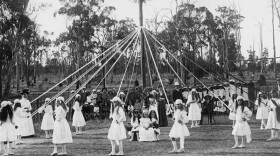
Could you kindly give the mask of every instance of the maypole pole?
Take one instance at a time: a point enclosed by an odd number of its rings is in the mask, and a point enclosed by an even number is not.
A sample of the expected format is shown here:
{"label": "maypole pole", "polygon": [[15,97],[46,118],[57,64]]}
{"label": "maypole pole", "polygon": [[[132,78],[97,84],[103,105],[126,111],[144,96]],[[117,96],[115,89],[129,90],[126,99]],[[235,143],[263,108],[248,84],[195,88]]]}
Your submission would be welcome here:
{"label": "maypole pole", "polygon": [[[144,33],[142,27],[140,33],[141,52],[141,68],[142,74],[143,90],[146,86],[146,76],[145,65],[146,59],[145,54],[144,39]],[[140,27],[144,26],[143,25],[143,6],[144,0],[138,0],[139,4],[139,17]]]}

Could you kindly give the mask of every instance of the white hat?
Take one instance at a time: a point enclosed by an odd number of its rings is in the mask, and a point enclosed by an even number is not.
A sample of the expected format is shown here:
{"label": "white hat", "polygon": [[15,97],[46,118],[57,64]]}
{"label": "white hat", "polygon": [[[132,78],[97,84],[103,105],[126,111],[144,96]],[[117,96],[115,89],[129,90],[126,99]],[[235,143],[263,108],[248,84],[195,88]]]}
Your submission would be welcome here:
{"label": "white hat", "polygon": [[64,102],[65,101],[64,97],[61,96],[57,98],[56,101],[58,102],[59,101],[63,101]]}
{"label": "white hat", "polygon": [[174,82],[174,85],[177,86],[179,85],[179,82],[175,81],[177,82]]}
{"label": "white hat", "polygon": [[92,92],[96,92],[96,89],[93,89]]}
{"label": "white hat", "polygon": [[228,81],[230,82],[234,82],[236,81],[232,79],[230,80]]}
{"label": "white hat", "polygon": [[75,90],[71,90],[71,93],[75,93]]}
{"label": "white hat", "polygon": [[75,98],[81,97],[81,95],[80,94],[76,94]]}
{"label": "white hat", "polygon": [[125,93],[123,92],[118,93],[121,95],[125,95]]}
{"label": "white hat", "polygon": [[1,104],[1,108],[6,107],[8,104],[8,102],[6,101],[2,101]]}
{"label": "white hat", "polygon": [[237,99],[238,100],[242,99],[243,101],[243,97],[242,96],[238,96]]}
{"label": "white hat", "polygon": [[45,101],[46,102],[50,102],[52,100],[50,98],[46,98]]}
{"label": "white hat", "polygon": [[19,99],[15,99],[14,102],[14,104],[19,103],[20,103],[20,100]]}
{"label": "white hat", "polygon": [[115,96],[112,100],[109,101],[114,102],[116,101],[121,102],[121,99],[119,97]]}
{"label": "white hat", "polygon": [[10,101],[7,101],[8,106],[9,105],[13,105],[14,104]]}
{"label": "white hat", "polygon": [[260,94],[258,95],[263,94],[260,90],[258,94]]}
{"label": "white hat", "polygon": [[192,92],[196,92],[196,89],[194,88],[190,91]]}
{"label": "white hat", "polygon": [[183,101],[181,99],[177,99],[174,104],[174,105],[183,104]]}

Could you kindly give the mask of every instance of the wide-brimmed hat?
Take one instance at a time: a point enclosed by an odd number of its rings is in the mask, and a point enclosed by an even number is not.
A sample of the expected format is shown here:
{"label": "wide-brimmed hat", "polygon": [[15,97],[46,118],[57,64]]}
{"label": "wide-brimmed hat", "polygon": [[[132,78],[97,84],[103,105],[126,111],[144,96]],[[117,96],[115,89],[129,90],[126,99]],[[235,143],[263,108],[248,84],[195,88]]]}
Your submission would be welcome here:
{"label": "wide-brimmed hat", "polygon": [[19,103],[20,103],[20,100],[19,99],[15,99],[14,102],[14,104]]}
{"label": "wide-brimmed hat", "polygon": [[75,98],[78,98],[82,96],[80,94],[76,94]]}
{"label": "wide-brimmed hat", "polygon": [[30,94],[29,89],[25,89],[21,90],[20,94],[23,94],[21,95],[25,94],[29,94],[29,92]]}
{"label": "wide-brimmed hat", "polygon": [[183,103],[183,101],[181,99],[177,99],[174,103],[174,105],[184,104]]}
{"label": "wide-brimmed hat", "polygon": [[243,101],[243,97],[242,96],[238,96],[237,99],[237,100],[241,100],[242,99]]}
{"label": "wide-brimmed hat", "polygon": [[64,97],[61,96],[57,98],[56,101],[56,102],[60,101],[64,102],[65,101]]}
{"label": "wide-brimmed hat", "polygon": [[119,97],[115,96],[112,100],[109,101],[113,102],[121,102],[121,99]]}
{"label": "wide-brimmed hat", "polygon": [[180,85],[179,82],[174,82],[175,87],[176,86],[179,86]]}
{"label": "wide-brimmed hat", "polygon": [[8,104],[8,102],[6,101],[2,101],[1,104],[1,108],[6,107]]}

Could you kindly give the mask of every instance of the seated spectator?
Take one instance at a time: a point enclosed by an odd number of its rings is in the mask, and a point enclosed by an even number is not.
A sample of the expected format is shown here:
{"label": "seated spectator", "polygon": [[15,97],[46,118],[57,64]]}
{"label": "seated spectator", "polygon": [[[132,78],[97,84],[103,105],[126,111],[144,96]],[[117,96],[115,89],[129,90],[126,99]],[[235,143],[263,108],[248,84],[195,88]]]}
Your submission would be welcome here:
{"label": "seated spectator", "polygon": [[153,109],[152,111],[150,111],[149,117],[152,123],[152,125],[151,125],[154,130],[155,135],[157,140],[159,140],[160,131],[159,126],[159,122],[157,118],[156,113]]}
{"label": "seated spectator", "polygon": [[135,141],[139,141],[139,134],[140,118],[141,118],[139,112],[134,111],[132,116],[131,119],[131,125],[132,127],[130,131],[128,131],[128,135],[131,137],[129,141],[133,141],[134,139],[135,134],[137,136],[137,140]]}
{"label": "seated spectator", "polygon": [[140,119],[139,136],[140,139],[139,140],[140,142],[145,141],[155,141],[156,139],[156,138],[153,127],[152,126],[152,122],[149,117],[149,111],[145,109],[143,112],[143,118]]}

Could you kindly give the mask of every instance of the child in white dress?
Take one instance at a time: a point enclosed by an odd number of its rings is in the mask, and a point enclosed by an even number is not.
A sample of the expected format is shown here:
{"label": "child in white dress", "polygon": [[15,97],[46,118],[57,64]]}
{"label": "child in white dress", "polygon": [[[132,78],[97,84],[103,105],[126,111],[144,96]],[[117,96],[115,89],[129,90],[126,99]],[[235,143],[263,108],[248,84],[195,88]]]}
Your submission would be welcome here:
{"label": "child in white dress", "polygon": [[[44,114],[43,119],[41,125],[41,129],[45,131],[46,137],[47,139],[52,137],[52,132],[54,125],[53,110],[52,106],[50,102],[51,100],[50,98],[46,98],[45,100],[45,104],[40,108],[38,112],[40,113],[44,112]],[[46,104],[48,103],[48,105],[44,105]]]}
{"label": "child in white dress", "polygon": [[140,118],[141,118],[139,113],[135,111],[132,113],[131,122],[132,127],[131,131],[128,132],[129,136],[131,137],[129,141],[132,141],[133,139],[134,134],[138,135],[137,136],[137,140],[139,141],[139,134]]}
{"label": "child in white dress", "polygon": [[[173,147],[173,150],[169,152],[170,154],[175,153],[183,153],[184,151],[184,143],[185,137],[190,136],[189,130],[185,124],[186,123],[188,122],[188,118],[186,110],[185,112],[182,100],[178,99],[177,99],[174,104],[176,108],[176,110],[173,117],[174,123],[170,131],[169,136],[171,139]],[[176,140],[178,137],[180,140],[180,148],[178,151],[177,147]]]}
{"label": "child in white dress", "polygon": [[267,119],[268,119],[269,108],[267,107],[268,99],[267,99],[262,96],[264,96],[260,91],[257,100],[256,98],[255,104],[258,108],[257,109],[256,118],[257,120],[261,120],[261,125],[260,129],[262,130],[265,129]]}
{"label": "child in white dress", "polygon": [[1,145],[4,144],[4,155],[14,155],[14,154],[11,149],[11,146],[12,142],[16,141],[17,137],[16,133],[16,129],[17,127],[13,121],[14,114],[13,113],[13,109],[11,105],[10,106],[11,102],[5,101],[4,100],[1,104],[0,119],[0,141]]}
{"label": "child in white dress", "polygon": [[[244,138],[246,136],[247,143],[250,143],[251,141],[251,130],[247,121],[249,120],[252,115],[252,113],[248,107],[246,106],[245,105],[244,101],[242,96],[238,96],[237,98],[236,115],[236,123],[233,129],[232,134],[233,136],[234,134],[235,145],[231,148],[243,148],[245,147]],[[242,139],[242,141],[240,145],[238,145],[238,137],[241,137]]]}
{"label": "child in white dress", "polygon": [[280,123],[277,119],[277,114],[278,116],[276,109],[276,105],[279,106],[280,104],[280,102],[278,98],[278,94],[275,90],[273,93],[272,91],[272,97],[269,101],[267,105],[269,109],[268,119],[267,122],[266,129],[272,130],[271,131],[271,137],[266,141],[272,141],[276,139],[277,138],[277,134],[280,129]]}
{"label": "child in white dress", "polygon": [[142,142],[143,140],[143,142],[148,141],[146,142],[154,141],[156,140],[154,130],[152,127],[152,122],[150,118],[149,117],[149,111],[146,109],[144,109],[143,112],[143,116],[140,120],[139,136],[140,140],[138,141]]}
{"label": "child in white dress", "polygon": [[79,94],[77,94],[75,100],[74,107],[73,105],[74,112],[73,117],[72,126],[74,126],[76,130],[76,135],[82,134],[82,127],[86,125],[86,123],[84,117],[82,113],[82,106],[80,105],[81,97]]}
{"label": "child in white dress", "polygon": [[235,110],[236,106],[236,102],[237,94],[233,94],[231,97],[231,99],[229,101],[229,105],[228,106],[230,110],[229,117],[230,121],[231,119],[233,123],[232,127],[234,127],[236,118]]}
{"label": "child in white dress", "polygon": [[55,110],[55,120],[53,134],[52,142],[54,145],[54,149],[52,154],[50,155],[57,155],[57,145],[61,145],[62,147],[62,153],[59,153],[59,155],[67,155],[66,148],[66,144],[69,143],[73,143],[71,131],[68,123],[66,119],[67,111],[68,113],[69,109],[64,102],[65,101],[63,97],[59,97],[56,99],[56,103],[57,107]]}
{"label": "child in white dress", "polygon": [[159,127],[159,123],[158,119],[156,115],[156,113],[153,109],[151,112],[150,110],[149,117],[151,121],[152,127],[154,130],[155,135],[157,140],[159,140],[160,131]]}
{"label": "child in white dress", "polygon": [[188,115],[189,119],[190,120],[192,121],[191,128],[195,127],[199,127],[198,122],[199,121],[201,120],[201,109],[198,104],[199,99],[197,93],[195,89],[193,89],[192,88],[191,93],[188,98],[187,105],[189,105],[189,111]]}
{"label": "child in white dress", "polygon": [[[110,101],[114,104],[111,105],[111,109],[110,118],[112,118],[112,122],[108,132],[108,136],[107,137],[110,141],[111,142],[112,150],[110,154],[108,155],[120,155],[124,155],[123,148],[123,144],[122,140],[126,139],[126,130],[124,126],[123,122],[126,121],[126,118],[124,110],[122,106],[122,102],[120,98],[119,97],[115,97]],[[116,150],[115,149],[116,145],[119,145],[119,152],[116,154]]]}
{"label": "child in white dress", "polygon": [[14,118],[13,118],[15,125],[17,125],[18,128],[16,129],[17,139],[15,143],[16,145],[21,144],[22,144],[21,138],[22,134],[22,131],[24,127],[22,120],[24,118],[30,117],[23,111],[22,107],[21,109],[21,104],[19,100],[17,98],[14,102]]}

